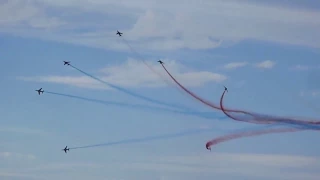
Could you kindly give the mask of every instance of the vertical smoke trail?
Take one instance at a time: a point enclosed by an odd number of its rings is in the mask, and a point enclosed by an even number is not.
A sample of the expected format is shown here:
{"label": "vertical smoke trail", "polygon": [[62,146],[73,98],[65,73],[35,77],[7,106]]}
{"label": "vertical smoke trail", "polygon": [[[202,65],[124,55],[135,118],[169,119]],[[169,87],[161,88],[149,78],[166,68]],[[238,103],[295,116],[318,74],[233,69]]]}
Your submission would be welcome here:
{"label": "vertical smoke trail", "polygon": [[266,121],[257,121],[253,119],[249,120],[251,119],[244,120],[237,118],[232,115],[228,113],[227,112],[224,108],[223,103],[223,99],[226,92],[226,91],[225,89],[220,99],[220,108],[225,115],[234,120],[239,121],[248,122],[258,124],[272,124],[272,122]]}

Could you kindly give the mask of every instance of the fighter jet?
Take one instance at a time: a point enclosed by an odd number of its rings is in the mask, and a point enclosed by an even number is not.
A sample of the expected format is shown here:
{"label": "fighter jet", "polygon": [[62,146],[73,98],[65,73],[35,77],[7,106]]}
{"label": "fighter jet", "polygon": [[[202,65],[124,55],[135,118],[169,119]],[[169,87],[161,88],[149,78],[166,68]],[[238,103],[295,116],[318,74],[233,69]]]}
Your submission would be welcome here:
{"label": "fighter jet", "polygon": [[122,36],[123,33],[122,33],[117,30],[117,33],[116,34],[120,36]]}
{"label": "fighter jet", "polygon": [[159,62],[161,64],[165,64],[160,60],[158,61],[156,62]]}
{"label": "fighter jet", "polygon": [[69,148],[67,148],[67,146],[63,149],[62,149],[66,154],[67,152],[68,150],[69,152]]}
{"label": "fighter jet", "polygon": [[70,65],[70,62],[68,61],[63,61],[64,63],[64,65]]}
{"label": "fighter jet", "polygon": [[209,144],[206,144],[206,149],[210,150],[211,152],[211,147],[209,147]]}
{"label": "fighter jet", "polygon": [[225,91],[229,92],[228,91],[228,90],[224,85]]}
{"label": "fighter jet", "polygon": [[38,89],[40,90],[34,90],[37,91],[40,96],[40,92],[41,93],[43,94],[44,90],[43,92],[42,88]]}

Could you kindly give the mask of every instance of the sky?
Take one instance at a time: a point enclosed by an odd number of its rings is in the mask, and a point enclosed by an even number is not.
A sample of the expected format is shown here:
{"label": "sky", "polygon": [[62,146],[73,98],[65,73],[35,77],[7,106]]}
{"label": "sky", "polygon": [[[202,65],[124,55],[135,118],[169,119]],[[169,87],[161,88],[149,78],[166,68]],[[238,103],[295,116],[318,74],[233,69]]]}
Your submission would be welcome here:
{"label": "sky", "polygon": [[[157,61],[161,59],[168,70],[182,84],[200,96],[217,104],[226,85],[229,91],[225,98],[225,106],[268,115],[298,117],[302,119],[318,119],[320,106],[318,102],[320,95],[320,50],[320,2],[313,0],[298,1],[218,0],[160,0],[90,0],[0,0],[0,81],[2,85],[0,96],[0,179],[9,180],[63,179],[150,180],[190,180],[197,179],[252,180],[256,179],[267,180],[316,180],[320,175],[320,144],[315,131],[273,134],[232,140],[213,146],[211,152],[205,148],[206,142],[223,135],[266,128],[266,125],[254,125],[243,122],[237,122],[227,117],[220,111],[209,108],[186,94],[175,84]],[[64,66],[62,61],[70,61],[73,66],[119,88],[115,89],[84,74],[69,66]],[[71,148],[97,144],[104,144],[97,147],[73,149]],[[39,96],[35,90],[43,87],[45,92]],[[62,150],[67,144],[71,149],[66,155]],[[116,35],[117,30],[123,32],[122,38]],[[172,106],[184,106],[180,110]],[[161,105],[155,101],[163,102],[168,105]],[[143,97],[152,98],[149,102]]]}

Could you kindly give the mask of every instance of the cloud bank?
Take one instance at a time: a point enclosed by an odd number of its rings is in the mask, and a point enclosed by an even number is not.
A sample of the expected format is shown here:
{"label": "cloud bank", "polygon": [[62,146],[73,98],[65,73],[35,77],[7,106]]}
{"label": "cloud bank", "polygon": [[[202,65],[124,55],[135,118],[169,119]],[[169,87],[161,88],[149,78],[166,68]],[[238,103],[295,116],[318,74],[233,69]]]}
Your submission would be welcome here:
{"label": "cloud bank", "polygon": [[140,0],[136,1],[126,0],[121,1],[113,0],[96,0],[92,1],[82,0],[12,0],[0,2],[0,32],[16,35],[71,43],[106,49],[129,50],[115,34],[116,30],[124,31],[124,36],[134,47],[152,50],[174,50],[183,48],[196,49],[206,49],[233,44],[243,40],[256,40],[320,48],[320,37],[317,35],[320,29],[320,12],[315,10],[294,8],[246,1],[203,0],[200,4],[198,0],[191,0],[186,3],[182,0],[170,1],[164,0],[160,3],[156,0]]}

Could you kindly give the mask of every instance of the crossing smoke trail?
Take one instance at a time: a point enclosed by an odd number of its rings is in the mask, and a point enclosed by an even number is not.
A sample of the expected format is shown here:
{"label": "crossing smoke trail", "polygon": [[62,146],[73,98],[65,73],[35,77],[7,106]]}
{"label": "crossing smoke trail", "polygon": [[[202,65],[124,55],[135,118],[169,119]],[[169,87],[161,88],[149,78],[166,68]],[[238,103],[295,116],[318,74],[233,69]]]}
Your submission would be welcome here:
{"label": "crossing smoke trail", "polygon": [[[221,101],[220,102],[220,107],[217,106],[205,100],[204,100],[193,93],[178,82],[165,67],[163,64],[161,64],[164,69],[167,73],[176,83],[178,85],[189,94],[203,103],[213,108],[218,109],[223,111],[225,115],[226,115],[232,119],[239,121],[250,122],[250,123],[261,124],[271,124],[277,122],[281,122],[295,124],[311,124],[316,125],[320,124],[320,121],[308,121],[296,120],[288,118],[279,118],[268,116],[264,116],[247,112],[246,111],[238,110],[232,110],[224,108]],[[252,119],[243,119],[237,118],[227,112],[239,113],[251,116]],[[223,100],[224,93],[227,91],[225,90],[223,94],[222,98]]]}
{"label": "crossing smoke trail", "polygon": [[102,80],[74,66],[70,64],[71,67],[88,76],[98,81],[111,87],[127,94],[144,100],[147,101],[161,105],[163,105],[176,108],[187,110],[191,110],[190,108],[184,107],[181,105],[179,105],[167,103],[143,96],[127,90],[118,86],[112,84]]}
{"label": "crossing smoke trail", "polygon": [[158,107],[147,106],[143,105],[135,104],[130,104],[118,102],[110,101],[106,101],[94,99],[83,97],[73,95],[65,94],[54,92],[48,91],[44,91],[44,92],[49,94],[67,97],[77,99],[83,100],[87,101],[101,104],[106,105],[113,105],[122,107],[133,108],[151,110],[162,111],[166,112],[170,112],[179,114],[196,116],[208,119],[224,119],[227,117],[223,116],[219,117],[216,115],[212,113],[210,114],[198,112],[193,112],[181,111],[169,109]]}
{"label": "crossing smoke trail", "polygon": [[157,136],[153,136],[141,138],[136,138],[118,141],[111,142],[98,144],[82,146],[68,148],[71,150],[72,149],[79,149],[97,147],[104,146],[108,146],[124,144],[128,144],[145,142],[150,141],[158,140],[175,138],[189,135],[202,133],[209,132],[216,130],[217,129],[194,129],[192,130],[188,130],[183,132],[168,134]]}
{"label": "crossing smoke trail", "polygon": [[319,125],[320,123],[320,121],[310,121],[298,120],[287,118],[283,118],[267,116],[260,115],[256,114],[257,115],[251,114],[251,119],[247,118],[239,118],[230,114],[224,109],[223,102],[224,96],[226,92],[226,90],[224,90],[220,99],[220,107],[224,114],[230,118],[235,120],[240,121],[248,122],[262,124],[284,123],[295,125]]}
{"label": "crossing smoke trail", "polygon": [[[167,73],[175,83],[179,86],[186,92],[190,95],[204,104],[209,106],[215,109],[221,110],[222,109],[218,106],[213,104],[212,103],[205,100],[201,98],[189,90],[176,80],[166,68],[161,62],[161,64],[162,66]],[[245,114],[249,114],[250,116],[250,113],[245,111],[235,110],[227,109],[226,111],[235,112],[243,113]]]}
{"label": "crossing smoke trail", "polygon": [[[264,123],[272,123],[281,122],[288,123],[292,125],[294,125],[294,127],[287,128],[271,129],[260,130],[244,132],[230,134],[219,137],[207,142],[206,144],[206,148],[210,150],[211,150],[211,146],[216,145],[223,142],[239,138],[256,136],[261,135],[275,133],[295,132],[299,131],[310,130],[320,130],[320,126],[316,126],[314,122],[307,122],[281,118],[282,119],[277,118],[279,119],[273,118],[275,119],[269,119]],[[223,112],[229,117],[235,120],[239,120],[239,119],[232,116],[225,111],[224,112],[223,103],[222,105],[224,95],[226,91],[227,90],[225,90],[222,95],[220,101],[220,105]],[[243,121],[245,120],[241,120],[239,121]]]}

